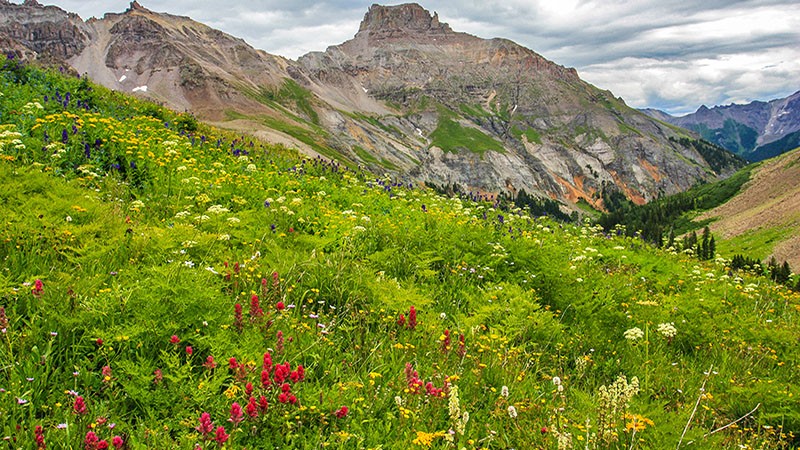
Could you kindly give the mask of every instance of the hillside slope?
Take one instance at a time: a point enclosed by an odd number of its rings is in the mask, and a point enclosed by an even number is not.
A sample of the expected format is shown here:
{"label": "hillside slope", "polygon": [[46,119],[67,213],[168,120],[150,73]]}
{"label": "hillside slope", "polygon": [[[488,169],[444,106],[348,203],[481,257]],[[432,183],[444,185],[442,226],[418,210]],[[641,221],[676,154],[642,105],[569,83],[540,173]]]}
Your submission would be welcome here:
{"label": "hillside slope", "polygon": [[188,110],[229,129],[246,130],[311,154],[333,157],[352,167],[360,164],[376,171],[467,192],[516,195],[520,191],[572,205],[580,200],[601,208],[600,193],[604,185],[613,185],[638,204],[731,173],[743,163],[719,148],[700,144],[686,132],[665,125],[627,107],[621,100],[580,80],[576,72],[551,62],[530,50],[504,39],[483,39],[455,31],[419,5],[371,6],[354,39],[321,53],[311,53],[294,62],[253,49],[243,41],[183,17],[150,11],[134,1],[126,12],[84,22],[74,15],[30,1],[18,5],[0,1],[0,40],[46,58],[61,59],[109,88],[141,94],[179,110]]}
{"label": "hillside slope", "polygon": [[[787,449],[798,446],[800,379],[800,295],[745,273],[732,274],[725,261],[704,262],[654,249],[637,239],[607,234],[596,227],[563,224],[497,203],[455,199],[319,159],[302,158],[291,151],[194,122],[191,117],[116,93],[86,81],[6,60],[0,67],[0,216],[5,224],[0,232],[0,362],[0,431],[15,448],[83,449],[124,448],[374,448],[389,445],[393,448],[562,448],[570,442],[597,449],[698,447]],[[718,429],[742,417],[741,426]]]}
{"label": "hillside slope", "polygon": [[724,204],[701,215],[698,219],[703,220],[709,219],[713,220],[710,226],[712,231],[722,236],[721,251],[740,253],[765,260],[773,256],[780,262],[787,261],[796,272],[800,267],[800,182],[800,148],[778,157],[765,161],[753,171],[750,181],[744,185],[742,191]]}

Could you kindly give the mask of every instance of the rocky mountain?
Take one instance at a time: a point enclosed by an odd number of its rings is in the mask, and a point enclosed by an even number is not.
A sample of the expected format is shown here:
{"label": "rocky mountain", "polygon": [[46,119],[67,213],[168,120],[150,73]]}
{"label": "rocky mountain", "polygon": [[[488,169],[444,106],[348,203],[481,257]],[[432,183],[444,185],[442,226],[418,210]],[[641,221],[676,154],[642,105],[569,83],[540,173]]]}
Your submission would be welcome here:
{"label": "rocky mountain", "polygon": [[751,161],[758,161],[775,156],[800,146],[800,90],[790,96],[766,102],[757,101],[747,104],[733,104],[709,108],[703,105],[694,113],[678,117],[656,110],[642,110],[647,114],[657,119],[695,131],[704,138],[733,152]]}
{"label": "rocky mountain", "polygon": [[184,17],[150,11],[134,1],[127,11],[85,21],[60,9],[28,0],[21,6],[0,0],[0,44],[19,55],[63,62],[100,83],[117,90],[135,92],[179,110],[190,110],[201,118],[224,127],[250,132],[313,154],[320,154],[389,174],[450,189],[486,193],[526,193],[561,201],[570,206],[582,201],[601,209],[601,190],[616,189],[638,203],[731,173],[742,161],[680,129],[666,125],[626,106],[622,100],[581,80],[575,70],[559,66],[528,49],[505,39],[484,39],[455,31],[419,5],[371,6],[352,40],[292,61],[251,48],[246,42]]}

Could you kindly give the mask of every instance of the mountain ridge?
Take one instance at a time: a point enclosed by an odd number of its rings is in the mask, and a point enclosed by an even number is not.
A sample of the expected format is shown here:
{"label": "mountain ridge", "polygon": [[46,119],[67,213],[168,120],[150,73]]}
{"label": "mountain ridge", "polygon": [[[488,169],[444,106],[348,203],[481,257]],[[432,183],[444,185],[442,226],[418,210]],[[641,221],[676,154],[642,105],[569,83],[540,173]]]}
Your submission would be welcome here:
{"label": "mountain ridge", "polygon": [[[755,101],[745,104],[732,104],[709,107],[702,105],[695,112],[681,116],[673,116],[662,111],[651,109],[642,109],[644,113],[659,120],[683,127],[699,133],[706,139],[752,161],[759,161],[795,148],[797,139],[800,135],[800,90],[789,96],[768,101]],[[783,146],[778,142],[790,135],[796,135],[787,139],[787,143]]]}
{"label": "mountain ridge", "polygon": [[[28,9],[41,16],[38,22],[2,12],[8,26],[0,27],[0,35],[15,43],[14,24],[47,29],[57,23],[77,29],[61,49],[41,47],[107,87],[141,94],[179,110],[191,110],[203,119],[232,128],[245,129],[312,154],[319,154],[438,186],[456,186],[465,191],[515,194],[522,191],[564,202],[568,209],[581,200],[602,209],[601,191],[616,188],[638,203],[734,172],[741,163],[717,150],[702,155],[691,134],[662,125],[627,107],[622,100],[579,79],[577,72],[549,61],[529,49],[505,39],[485,39],[454,31],[418,4],[370,7],[353,39],[292,61],[253,48],[242,40],[181,16],[151,12],[136,1],[124,12],[82,22],[78,16],[30,2],[20,6],[4,3],[2,11]],[[23,41],[23,48],[39,48]],[[715,158],[723,163],[710,165]]]}

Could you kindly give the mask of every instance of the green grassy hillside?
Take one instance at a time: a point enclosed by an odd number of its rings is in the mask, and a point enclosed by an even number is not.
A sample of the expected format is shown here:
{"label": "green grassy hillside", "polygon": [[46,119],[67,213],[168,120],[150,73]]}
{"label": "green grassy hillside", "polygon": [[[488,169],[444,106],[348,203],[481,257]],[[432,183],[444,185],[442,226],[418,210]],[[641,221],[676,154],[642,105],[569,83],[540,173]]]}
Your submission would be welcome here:
{"label": "green grassy hillside", "polygon": [[466,202],[320,160],[304,160],[291,151],[212,129],[181,115],[107,91],[84,81],[7,62],[0,71],[0,218],[4,225],[0,237],[0,434],[3,448],[441,448],[649,449],[672,448],[789,448],[798,444],[800,380],[800,297],[778,285],[729,270],[724,259],[705,263],[652,248],[620,232],[607,235],[599,227],[567,225],[489,204]]}

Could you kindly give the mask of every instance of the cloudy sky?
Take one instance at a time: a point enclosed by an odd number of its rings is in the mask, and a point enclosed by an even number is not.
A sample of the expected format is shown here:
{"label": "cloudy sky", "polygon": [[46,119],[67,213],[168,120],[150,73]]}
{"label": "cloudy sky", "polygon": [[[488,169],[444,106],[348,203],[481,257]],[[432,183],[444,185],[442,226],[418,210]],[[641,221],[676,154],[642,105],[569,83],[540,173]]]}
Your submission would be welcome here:
{"label": "cloudy sky", "polygon": [[[449,23],[454,30],[467,32],[485,38],[502,37],[511,39],[562,65],[577,68],[583,79],[624,98],[630,106],[659,108],[675,114],[691,113],[704,103],[708,106],[784,97],[800,90],[800,3],[795,0],[505,0],[501,3],[478,0],[420,0],[420,4],[429,10],[438,12],[441,21]],[[378,0],[294,0],[138,0],[150,10],[187,16],[241,38],[255,47],[293,59],[309,51],[318,51],[352,38],[369,5]],[[84,18],[126,10],[129,0],[38,0],[44,4],[55,4]]]}

